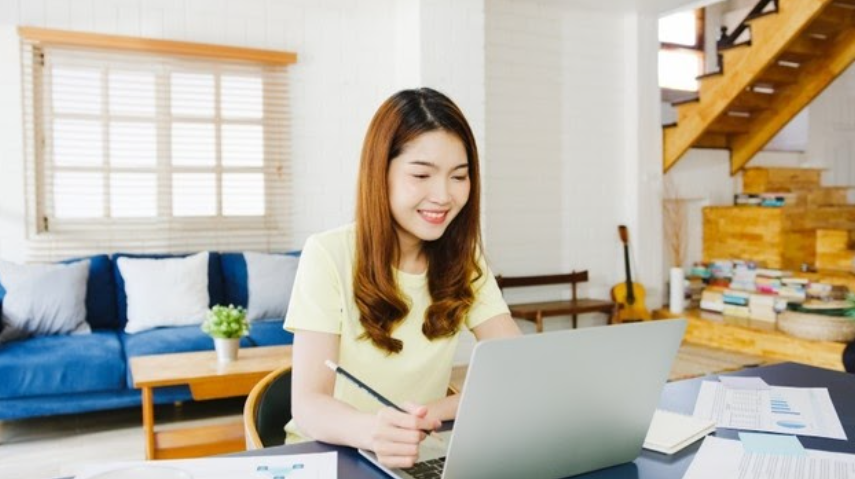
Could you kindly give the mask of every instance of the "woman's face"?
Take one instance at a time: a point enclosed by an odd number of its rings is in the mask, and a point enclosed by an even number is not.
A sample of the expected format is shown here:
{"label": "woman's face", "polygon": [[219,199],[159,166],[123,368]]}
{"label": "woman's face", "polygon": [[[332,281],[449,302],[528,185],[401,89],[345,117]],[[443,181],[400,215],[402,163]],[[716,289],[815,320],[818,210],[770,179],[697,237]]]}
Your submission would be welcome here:
{"label": "woman's face", "polygon": [[419,246],[421,242],[439,239],[469,199],[470,183],[467,154],[462,142],[458,137],[443,130],[435,130],[420,135],[404,145],[401,153],[390,161],[387,177],[391,210],[399,241],[404,246]]}

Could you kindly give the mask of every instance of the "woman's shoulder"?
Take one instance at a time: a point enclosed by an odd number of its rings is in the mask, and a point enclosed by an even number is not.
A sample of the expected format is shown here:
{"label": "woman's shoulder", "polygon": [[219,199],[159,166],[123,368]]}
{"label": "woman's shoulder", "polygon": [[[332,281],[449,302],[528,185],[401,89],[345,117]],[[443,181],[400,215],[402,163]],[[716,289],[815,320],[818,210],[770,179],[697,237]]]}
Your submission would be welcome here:
{"label": "woman's shoulder", "polygon": [[315,243],[329,247],[341,246],[355,242],[355,225],[352,223],[310,235],[305,244]]}
{"label": "woman's shoulder", "polygon": [[325,231],[313,234],[307,239],[304,248],[304,253],[322,250],[329,256],[336,259],[351,257],[355,247],[355,226],[351,223]]}

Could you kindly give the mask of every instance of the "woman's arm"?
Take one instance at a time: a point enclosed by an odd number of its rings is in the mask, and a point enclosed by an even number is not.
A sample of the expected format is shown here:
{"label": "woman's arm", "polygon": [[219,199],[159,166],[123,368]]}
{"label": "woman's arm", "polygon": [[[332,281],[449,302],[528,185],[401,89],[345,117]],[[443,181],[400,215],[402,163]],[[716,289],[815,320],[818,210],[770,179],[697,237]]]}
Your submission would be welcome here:
{"label": "woman's arm", "polygon": [[[515,322],[509,314],[501,314],[485,321],[474,328],[473,333],[478,341],[501,338],[505,338],[521,336],[522,334]],[[454,394],[433,402],[428,405],[429,411],[429,415],[444,420],[450,420],[455,418],[458,409],[460,394]]]}
{"label": "woman's arm", "polygon": [[333,397],[335,373],[323,364],[327,360],[338,361],[340,335],[302,330],[295,333],[293,351],[292,394],[292,410],[294,419],[302,432],[317,440],[375,451],[382,463],[391,467],[411,467],[418,457],[418,445],[425,436],[422,430],[432,430],[439,427],[439,421],[428,416],[428,407],[409,404],[400,405],[410,414],[400,412],[392,408],[383,408],[375,414],[361,412]]}

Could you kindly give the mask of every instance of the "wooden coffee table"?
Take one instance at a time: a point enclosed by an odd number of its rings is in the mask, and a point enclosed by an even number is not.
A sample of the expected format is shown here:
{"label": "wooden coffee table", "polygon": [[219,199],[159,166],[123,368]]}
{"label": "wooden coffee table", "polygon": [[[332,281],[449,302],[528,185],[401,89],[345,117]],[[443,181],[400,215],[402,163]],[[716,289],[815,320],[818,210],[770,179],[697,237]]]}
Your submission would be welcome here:
{"label": "wooden coffee table", "polygon": [[195,457],[241,451],[245,449],[244,429],[242,421],[172,430],[155,431],[154,419],[153,388],[188,384],[194,400],[207,400],[247,395],[255,384],[271,371],[292,363],[292,346],[273,346],[269,347],[240,348],[238,360],[230,363],[218,363],[215,351],[166,354],[134,357],[129,361],[135,388],[142,389],[142,416],[146,440],[146,459],[169,459]]}

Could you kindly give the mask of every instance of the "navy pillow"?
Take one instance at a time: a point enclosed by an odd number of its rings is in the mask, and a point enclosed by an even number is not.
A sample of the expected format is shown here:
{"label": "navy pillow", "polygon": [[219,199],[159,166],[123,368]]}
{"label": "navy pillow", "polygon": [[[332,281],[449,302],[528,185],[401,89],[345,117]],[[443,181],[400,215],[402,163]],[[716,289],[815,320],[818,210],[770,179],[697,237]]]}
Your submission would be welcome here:
{"label": "navy pillow", "polygon": [[243,253],[223,253],[220,255],[224,280],[225,292],[225,304],[230,304],[247,308],[248,306],[248,275],[246,262]]}
{"label": "navy pillow", "polygon": [[[118,258],[122,257],[154,259],[177,258],[181,258],[189,256],[191,254],[141,254],[117,253],[112,256],[113,268],[113,272],[115,280],[119,323],[123,329],[127,322],[127,298],[125,290],[125,283],[118,266]],[[223,273],[220,260],[220,254],[215,252],[209,252],[208,275],[209,306],[223,303],[225,296],[223,281]]]}
{"label": "navy pillow", "polygon": [[[248,275],[246,262],[243,253],[229,252],[231,253],[221,253],[220,257],[222,264],[222,270],[225,288],[224,293],[225,304],[230,304],[247,308],[249,295],[248,286]],[[282,254],[299,257],[302,251],[290,251]]]}
{"label": "navy pillow", "polygon": [[86,305],[87,312],[86,321],[94,329],[119,329],[116,299],[116,288],[112,268],[112,263],[108,255],[95,255],[95,256],[70,259],[61,262],[67,264],[87,260],[91,261],[87,284]]}

